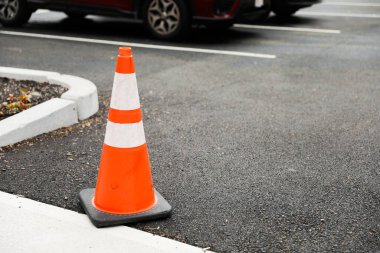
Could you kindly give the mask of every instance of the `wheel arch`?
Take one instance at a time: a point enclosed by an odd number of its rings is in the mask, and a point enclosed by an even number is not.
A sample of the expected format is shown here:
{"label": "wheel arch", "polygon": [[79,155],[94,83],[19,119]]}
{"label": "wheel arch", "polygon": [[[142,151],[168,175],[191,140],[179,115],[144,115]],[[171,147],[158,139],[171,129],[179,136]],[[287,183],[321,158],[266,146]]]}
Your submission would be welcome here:
{"label": "wheel arch", "polygon": [[[148,0],[133,0],[133,2],[134,10],[136,14],[136,18],[139,19],[143,19],[143,9],[144,5]],[[196,0],[183,0],[189,9],[189,11],[190,17],[194,16],[195,11],[194,6],[194,1]]]}

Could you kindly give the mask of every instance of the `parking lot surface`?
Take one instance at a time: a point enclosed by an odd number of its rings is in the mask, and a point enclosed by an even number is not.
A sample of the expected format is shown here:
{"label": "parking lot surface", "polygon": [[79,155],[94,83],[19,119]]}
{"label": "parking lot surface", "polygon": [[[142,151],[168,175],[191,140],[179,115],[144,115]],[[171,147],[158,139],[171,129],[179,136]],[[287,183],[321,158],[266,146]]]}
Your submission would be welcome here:
{"label": "parking lot surface", "polygon": [[380,247],[380,43],[380,8],[376,1],[326,2],[308,9],[285,21],[272,17],[259,24],[240,24],[224,33],[196,28],[186,41],[166,42],[149,39],[140,25],[114,19],[91,16],[84,22],[68,20],[62,13],[42,11],[35,13],[29,23],[21,29],[0,29],[0,65],[52,71],[84,77],[94,82],[99,90],[101,109],[96,116],[73,127],[53,132],[4,150],[0,154],[0,190],[80,212],[77,196],[81,189],[95,186],[113,80],[118,45],[132,45],[144,117],[144,124],[155,186],[174,208],[172,217],[164,220],[135,224],[137,228],[218,252],[377,252]]}

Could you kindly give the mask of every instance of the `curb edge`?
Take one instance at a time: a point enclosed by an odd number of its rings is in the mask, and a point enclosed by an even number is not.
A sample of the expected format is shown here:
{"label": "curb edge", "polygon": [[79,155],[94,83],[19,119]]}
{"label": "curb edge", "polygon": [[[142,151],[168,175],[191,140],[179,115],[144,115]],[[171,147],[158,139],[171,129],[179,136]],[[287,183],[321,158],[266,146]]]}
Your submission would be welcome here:
{"label": "curb edge", "polygon": [[[79,120],[84,120],[97,113],[99,107],[97,89],[94,83],[86,79],[77,76],[65,75],[55,72],[7,67],[0,67],[0,77],[10,78],[18,80],[30,80],[38,82],[46,82],[50,84],[57,84],[69,89],[69,90],[62,94],[60,99],[52,99],[31,108],[1,121],[0,122],[0,147],[17,143],[23,140],[64,127],[78,123]],[[60,117],[54,117],[53,114],[61,113]],[[43,115],[36,118],[35,115]]]}

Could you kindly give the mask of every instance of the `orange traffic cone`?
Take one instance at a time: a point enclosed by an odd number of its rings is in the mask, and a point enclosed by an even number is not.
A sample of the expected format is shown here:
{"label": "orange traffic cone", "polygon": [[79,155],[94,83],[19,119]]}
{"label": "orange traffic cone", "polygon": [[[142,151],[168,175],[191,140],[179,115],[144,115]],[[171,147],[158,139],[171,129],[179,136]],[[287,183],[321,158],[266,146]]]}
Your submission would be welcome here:
{"label": "orange traffic cone", "polygon": [[80,201],[93,224],[98,227],[116,225],[166,217],[170,215],[171,207],[167,202],[153,187],[150,165],[143,126],[142,117],[132,54],[130,48],[121,46],[116,65],[116,69],[106,132],[100,164],[96,189],[83,189],[79,195]]}

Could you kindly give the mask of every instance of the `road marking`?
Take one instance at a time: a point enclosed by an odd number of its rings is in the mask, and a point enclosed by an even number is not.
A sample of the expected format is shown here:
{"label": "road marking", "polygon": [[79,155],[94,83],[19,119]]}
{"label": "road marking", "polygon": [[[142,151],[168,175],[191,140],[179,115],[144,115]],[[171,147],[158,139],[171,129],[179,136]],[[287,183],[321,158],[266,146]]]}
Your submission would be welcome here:
{"label": "road marking", "polygon": [[39,9],[32,14],[43,14],[49,12],[50,12],[50,10],[44,9]]}
{"label": "road marking", "polygon": [[301,15],[314,16],[321,16],[340,17],[346,17],[365,18],[380,18],[380,15],[378,14],[368,14],[350,13],[339,13],[321,12],[313,12],[301,11],[297,13]]}
{"label": "road marking", "polygon": [[9,31],[0,31],[0,34],[28,37],[49,39],[67,41],[83,42],[88,43],[109,45],[126,46],[151,49],[166,50],[174,51],[189,52],[199,53],[212,54],[226,55],[237,56],[251,57],[260,58],[271,59],[275,59],[276,57],[275,55],[255,53],[235,51],[217,50],[197,48],[187,47],[170,46],[160,45],[147,44],[127,42],[106,40],[94,39],[82,38],[78,37],[62,36],[42,34],[32,33],[28,33]]}
{"label": "road marking", "polygon": [[366,7],[380,7],[380,3],[363,3],[345,2],[322,2],[321,5],[325,5],[342,6],[349,6]]}
{"label": "road marking", "polygon": [[256,29],[271,30],[286,31],[301,32],[320,33],[335,34],[339,34],[342,32],[339,30],[322,29],[308,28],[291,27],[273,26],[251,25],[241,24],[235,24],[234,27],[241,28]]}

